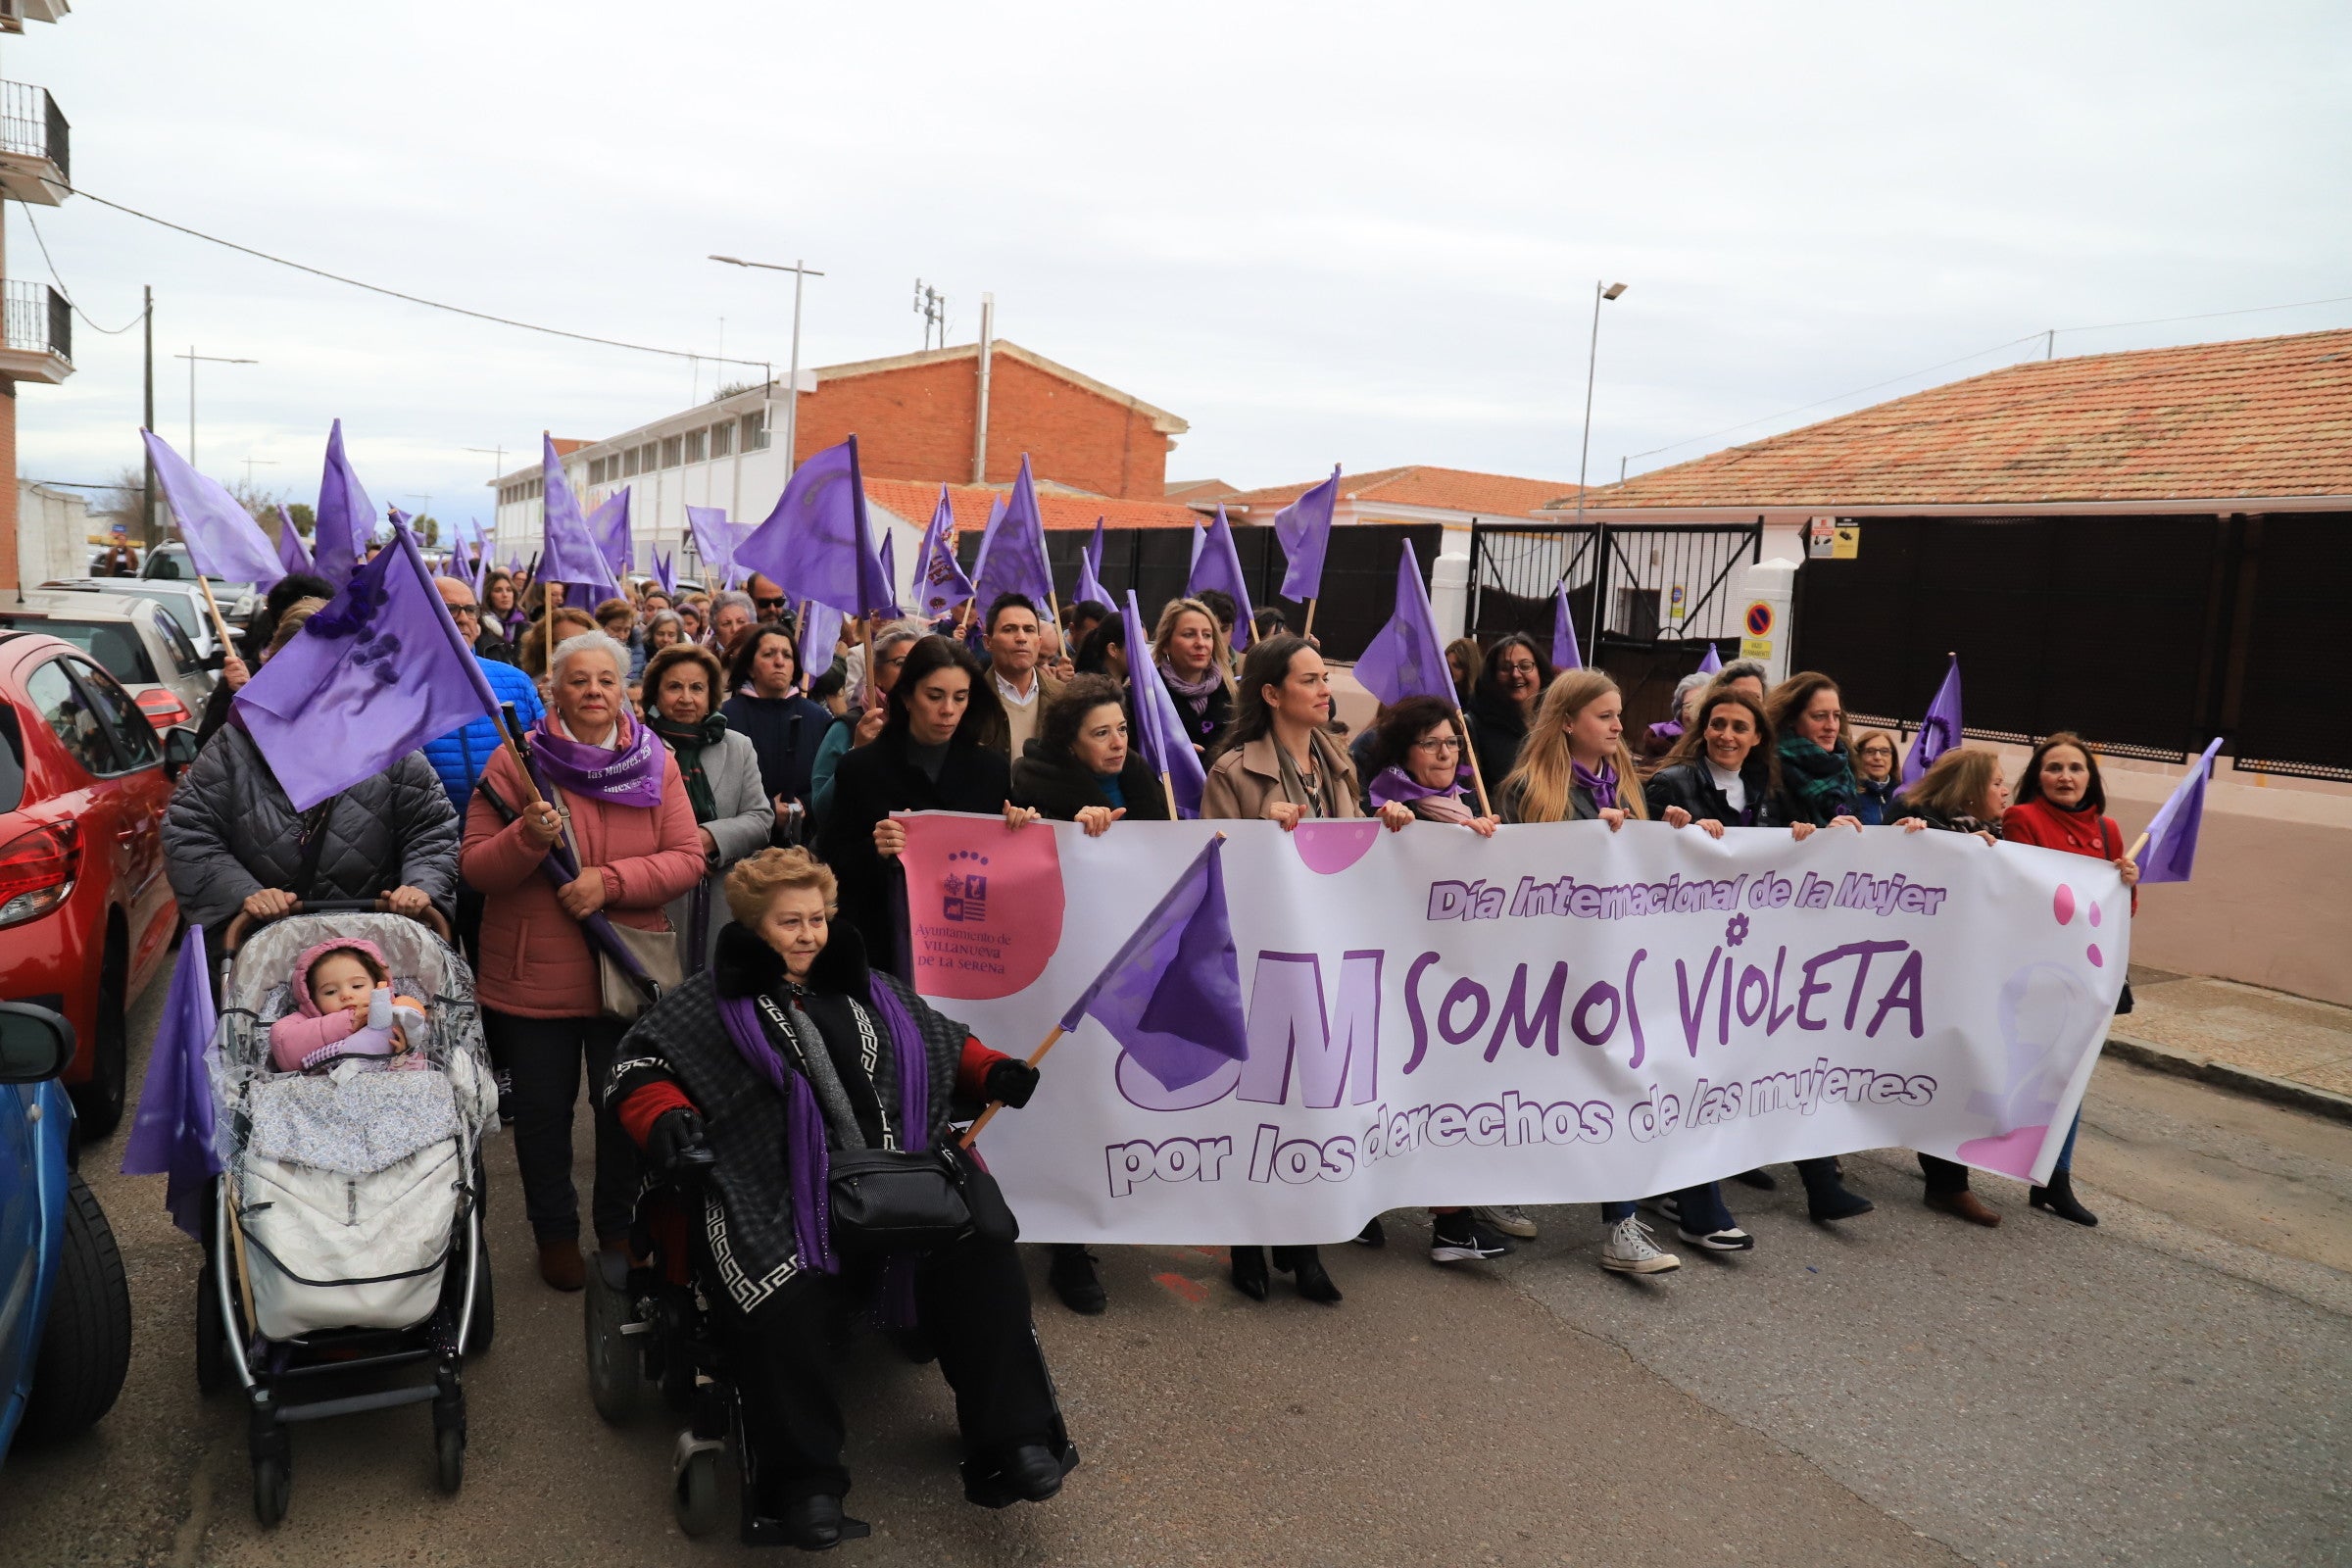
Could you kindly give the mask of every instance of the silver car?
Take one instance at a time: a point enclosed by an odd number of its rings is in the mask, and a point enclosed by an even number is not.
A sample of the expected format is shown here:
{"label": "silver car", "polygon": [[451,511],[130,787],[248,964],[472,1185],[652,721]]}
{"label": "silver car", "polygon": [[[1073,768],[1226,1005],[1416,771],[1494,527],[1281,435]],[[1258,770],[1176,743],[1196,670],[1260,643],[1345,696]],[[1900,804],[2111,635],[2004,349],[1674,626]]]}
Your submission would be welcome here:
{"label": "silver car", "polygon": [[[220,667],[215,656],[221,647],[200,586],[193,580],[90,577],[48,580],[41,585],[41,592],[88,593],[152,600],[167,607],[211,668]],[[220,604],[223,614],[229,614],[232,606],[225,600]]]}
{"label": "silver car", "polygon": [[25,595],[24,604],[0,606],[0,628],[40,632],[59,637],[82,650],[125,687],[158,733],[176,727],[197,728],[218,678],[169,607],[155,600],[72,591],[42,591]]}

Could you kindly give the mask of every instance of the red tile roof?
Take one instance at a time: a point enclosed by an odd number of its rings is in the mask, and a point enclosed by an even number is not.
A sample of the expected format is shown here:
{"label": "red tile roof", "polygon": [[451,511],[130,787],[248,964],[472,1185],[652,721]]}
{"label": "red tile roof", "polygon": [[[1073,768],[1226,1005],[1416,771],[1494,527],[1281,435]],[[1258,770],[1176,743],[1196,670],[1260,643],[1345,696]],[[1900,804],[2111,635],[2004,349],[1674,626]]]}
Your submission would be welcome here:
{"label": "red tile roof", "polygon": [[[1419,466],[1342,475],[1342,497],[1364,507],[1406,506],[1503,515],[1527,515],[1575,486],[1560,482]],[[1317,479],[1243,492],[1223,498],[1228,507],[1247,506],[1254,521],[1262,508],[1268,514],[1289,504],[1323,479]]]}
{"label": "red tile roof", "polygon": [[1192,503],[1222,500],[1239,493],[1236,487],[1220,479],[1211,478],[1188,481],[1170,481],[1165,484],[1164,499],[1174,502]]}
{"label": "red tile roof", "polygon": [[[1092,529],[1099,516],[1110,527],[1193,527],[1199,515],[1184,506],[1161,502],[1139,501],[1056,491],[1041,484],[1037,491],[1040,514],[1047,529]],[[867,499],[919,528],[927,524],[934,512],[941,486],[937,483],[872,478],[864,480]],[[1008,494],[1004,488],[963,485],[948,487],[957,529],[980,529],[986,524],[992,501]]]}
{"label": "red tile roof", "polygon": [[1588,507],[1813,507],[2159,501],[2352,494],[2352,329],[2020,364],[1587,492]]}

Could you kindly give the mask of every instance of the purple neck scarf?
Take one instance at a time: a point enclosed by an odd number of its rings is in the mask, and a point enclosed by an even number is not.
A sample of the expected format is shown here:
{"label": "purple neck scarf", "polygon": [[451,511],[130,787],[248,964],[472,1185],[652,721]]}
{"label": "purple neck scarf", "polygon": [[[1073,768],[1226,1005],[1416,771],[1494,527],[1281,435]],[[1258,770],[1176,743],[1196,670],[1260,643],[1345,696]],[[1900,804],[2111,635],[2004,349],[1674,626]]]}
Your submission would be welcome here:
{"label": "purple neck scarf", "polygon": [[[788,1162],[797,1249],[805,1265],[837,1274],[841,1264],[830,1244],[829,1155],[824,1119],[807,1078],[788,1067],[762,1026],[758,1000],[750,997],[713,997],[731,1042],[744,1061],[787,1098]],[[900,1143],[906,1151],[923,1152],[930,1145],[930,1098],[929,1061],[916,1025],[900,997],[878,978],[868,975],[867,1000],[890,1034],[897,1070]]]}
{"label": "purple neck scarf", "polygon": [[1375,808],[1396,803],[1407,804],[1435,796],[1462,798],[1465,784],[1473,777],[1467,762],[1458,765],[1454,780],[1447,786],[1427,786],[1414,779],[1400,766],[1386,767],[1374,777],[1368,789],[1368,795]]}
{"label": "purple neck scarf", "polygon": [[1583,763],[1572,760],[1572,781],[1574,785],[1583,787],[1590,793],[1596,809],[1609,809],[1618,807],[1618,774],[1613,765],[1605,762],[1598,771],[1589,770]]}
{"label": "purple neck scarf", "polygon": [[557,718],[551,710],[533,727],[531,753],[552,783],[573,794],[615,806],[651,808],[661,805],[664,749],[645,724],[631,724],[625,714],[615,718],[629,738],[619,751],[571,740],[556,733]]}

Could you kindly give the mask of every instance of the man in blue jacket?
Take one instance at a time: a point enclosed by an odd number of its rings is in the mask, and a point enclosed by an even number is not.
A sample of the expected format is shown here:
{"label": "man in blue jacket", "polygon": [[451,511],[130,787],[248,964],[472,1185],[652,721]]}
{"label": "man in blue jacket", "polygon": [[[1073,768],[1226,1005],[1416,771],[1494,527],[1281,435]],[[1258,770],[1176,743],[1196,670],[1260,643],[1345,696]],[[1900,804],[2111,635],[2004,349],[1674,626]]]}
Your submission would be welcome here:
{"label": "man in blue jacket", "polygon": [[[502,741],[498,726],[485,714],[428,743],[421,749],[450,797],[461,822],[465,819],[474,788]],[[522,725],[527,728],[541,717],[543,709],[533,680],[518,667],[474,655],[492,692],[503,703],[513,705]],[[471,645],[480,633],[479,608],[470,585],[459,579],[438,576],[435,583],[462,636]],[[457,900],[458,935],[468,961],[475,959],[482,909],[482,896],[461,883]]]}

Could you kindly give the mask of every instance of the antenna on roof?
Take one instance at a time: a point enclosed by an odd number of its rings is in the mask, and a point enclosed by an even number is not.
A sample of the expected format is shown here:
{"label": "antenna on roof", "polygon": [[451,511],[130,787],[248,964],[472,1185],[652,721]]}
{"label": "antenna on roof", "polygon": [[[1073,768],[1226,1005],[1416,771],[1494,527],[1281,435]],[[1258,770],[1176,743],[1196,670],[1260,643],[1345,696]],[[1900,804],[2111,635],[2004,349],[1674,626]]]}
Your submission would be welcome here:
{"label": "antenna on roof", "polygon": [[918,277],[914,283],[913,311],[925,318],[923,347],[926,351],[932,347],[932,331],[935,325],[938,330],[938,346],[944,349],[947,332],[947,296],[928,286]]}

